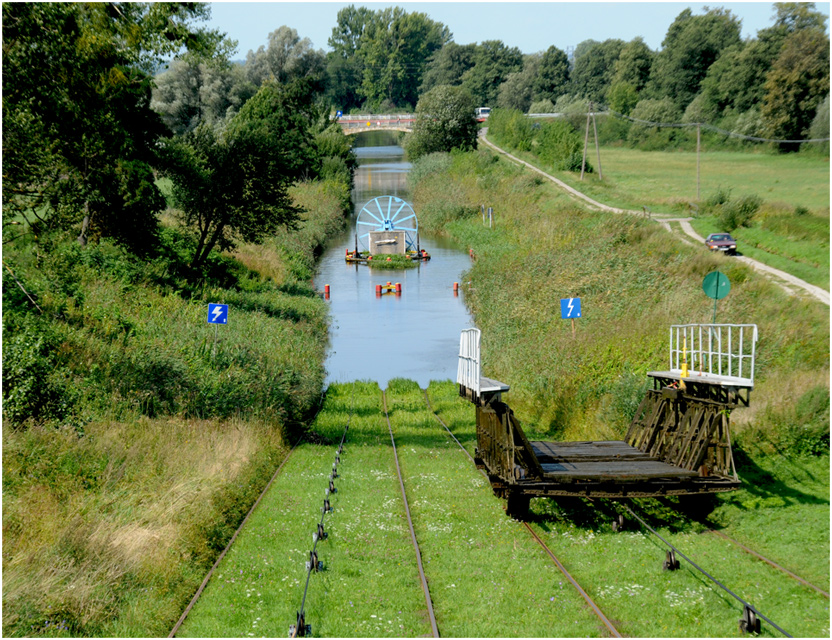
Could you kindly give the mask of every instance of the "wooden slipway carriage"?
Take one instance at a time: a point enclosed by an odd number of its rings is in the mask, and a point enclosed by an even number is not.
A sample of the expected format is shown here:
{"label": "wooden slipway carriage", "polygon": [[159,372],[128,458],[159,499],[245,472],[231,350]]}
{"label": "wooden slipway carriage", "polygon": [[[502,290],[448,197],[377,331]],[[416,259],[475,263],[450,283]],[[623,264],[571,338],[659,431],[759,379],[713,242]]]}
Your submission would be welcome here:
{"label": "wooden slipway carriage", "polygon": [[740,484],[733,460],[729,429],[729,413],[738,406],[748,406],[753,383],[757,325],[704,324],[700,325],[673,325],[670,330],[670,370],[649,372],[654,384],[642,401],[623,441],[564,442],[530,441],[509,406],[501,400],[509,385],[480,376],[480,330],[467,328],[461,334],[457,382],[461,395],[476,405],[477,440],[476,463],[488,473],[494,492],[508,500],[507,513],[520,517],[526,514],[531,496],[567,496],[617,498],[708,494],[736,489]]}

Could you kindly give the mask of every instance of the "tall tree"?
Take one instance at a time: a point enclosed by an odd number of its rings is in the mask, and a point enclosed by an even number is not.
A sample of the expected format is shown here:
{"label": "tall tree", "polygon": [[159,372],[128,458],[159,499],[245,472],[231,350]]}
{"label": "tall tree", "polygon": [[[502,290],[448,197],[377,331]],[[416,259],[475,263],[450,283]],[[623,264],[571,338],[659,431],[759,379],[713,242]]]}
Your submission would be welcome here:
{"label": "tall tree", "polygon": [[300,38],[296,30],[284,25],[269,34],[267,48],[261,45],[256,52],[248,51],[245,68],[248,80],[258,88],[265,80],[274,80],[281,83],[286,83],[296,78],[307,76],[320,76],[324,73],[325,63],[325,54],[320,50],[315,50],[309,38]]}
{"label": "tall tree", "polygon": [[508,48],[502,41],[497,40],[483,41],[477,48],[474,60],[474,66],[463,74],[462,84],[470,93],[479,106],[495,106],[500,85],[504,82],[510,73],[522,71],[523,55],[517,47]]}
{"label": "tall tree", "polygon": [[375,13],[370,9],[351,5],[340,10],[337,15],[337,22],[328,41],[332,51],[327,54],[327,95],[331,103],[346,111],[359,105],[362,99],[359,92],[363,76],[363,62],[359,52],[371,25],[375,19]]}
{"label": "tall tree", "polygon": [[779,139],[794,140],[804,137],[808,131],[818,107],[830,91],[830,47],[828,38],[823,30],[816,28],[804,28],[788,36],[768,76],[764,87],[765,91],[761,114],[771,137]]}
{"label": "tall tree", "polygon": [[591,46],[580,58],[576,58],[571,78],[574,92],[595,102],[602,102],[605,98],[612,81],[616,63],[624,47],[624,41],[616,39],[609,39]]}
{"label": "tall tree", "polygon": [[610,84],[625,83],[630,85],[637,91],[641,91],[648,82],[654,57],[653,53],[640,37],[637,37],[624,45],[619,56],[614,65],[614,73]]}
{"label": "tall tree", "polygon": [[474,114],[475,106],[473,98],[465,88],[440,85],[425,93],[418,102],[416,109],[416,119],[412,133],[407,136],[405,146],[409,158],[413,160],[429,153],[455,149],[470,150],[476,148],[477,124]]}
{"label": "tall tree", "polygon": [[476,44],[460,45],[451,41],[446,44],[432,55],[426,68],[422,84],[420,88],[420,93],[424,93],[437,86],[442,85],[456,86],[461,84],[463,74],[474,65],[474,59],[476,51]]}
{"label": "tall tree", "polygon": [[429,58],[451,39],[450,33],[444,25],[433,21],[424,13],[408,13],[398,7],[380,10],[368,31],[366,39],[362,42],[359,53],[363,62],[363,74],[361,93],[371,105],[377,108],[384,103],[391,106],[412,107],[417,102],[419,90]]}
{"label": "tall tree", "polygon": [[542,55],[538,53],[524,56],[524,65],[521,71],[510,74],[500,87],[497,100],[497,106],[501,108],[521,110],[523,113],[527,113],[532,102],[534,86],[539,73]]}
{"label": "tall tree", "polygon": [[652,67],[651,82],[657,95],[670,98],[683,110],[700,90],[700,86],[709,68],[726,48],[740,44],[740,22],[730,11],[719,8],[709,10],[702,15],[694,16],[689,8],[682,11],[670,26]]}
{"label": "tall tree", "polygon": [[547,99],[554,103],[560,95],[568,92],[570,76],[569,63],[566,53],[555,46],[551,46],[543,53],[533,87],[533,99],[537,101]]}
{"label": "tall tree", "polygon": [[245,68],[237,64],[211,64],[184,59],[174,59],[166,71],[156,76],[151,106],[161,117],[166,126],[178,135],[192,130],[200,123],[215,125],[238,112],[240,107],[257,92],[257,87],[246,78]]}
{"label": "tall tree", "polygon": [[33,212],[48,203],[46,221],[64,228],[80,228],[79,242],[84,244],[90,236],[107,235],[139,249],[151,240],[163,199],[154,184],[151,166],[158,138],[166,131],[150,105],[152,79],[148,71],[158,66],[162,56],[179,53],[186,45],[191,52],[208,55],[231,46],[217,33],[194,28],[193,22],[209,16],[206,5],[127,3],[92,4],[8,3],[3,5],[3,176],[4,203]]}
{"label": "tall tree", "polygon": [[194,270],[201,267],[214,247],[230,249],[237,237],[253,243],[282,225],[293,225],[300,213],[288,194],[289,185],[304,177],[316,177],[320,163],[310,127],[319,117],[313,105],[313,92],[309,79],[302,78],[284,86],[268,80],[223,131],[203,124],[184,136],[166,140],[161,155],[162,172],[172,180],[174,197],[185,224],[194,231],[195,247],[191,262]]}

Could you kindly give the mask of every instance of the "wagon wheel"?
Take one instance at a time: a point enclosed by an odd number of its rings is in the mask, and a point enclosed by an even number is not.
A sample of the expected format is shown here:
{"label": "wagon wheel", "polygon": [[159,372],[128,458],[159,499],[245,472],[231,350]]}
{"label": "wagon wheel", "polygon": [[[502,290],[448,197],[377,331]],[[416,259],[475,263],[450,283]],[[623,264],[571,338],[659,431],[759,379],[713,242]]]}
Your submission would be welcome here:
{"label": "wagon wheel", "polygon": [[410,204],[400,198],[390,195],[377,197],[367,202],[358,213],[356,224],[356,235],[364,250],[369,249],[369,232],[374,231],[383,231],[400,230],[405,232],[406,246],[408,250],[415,249],[417,243],[418,225],[418,220]]}

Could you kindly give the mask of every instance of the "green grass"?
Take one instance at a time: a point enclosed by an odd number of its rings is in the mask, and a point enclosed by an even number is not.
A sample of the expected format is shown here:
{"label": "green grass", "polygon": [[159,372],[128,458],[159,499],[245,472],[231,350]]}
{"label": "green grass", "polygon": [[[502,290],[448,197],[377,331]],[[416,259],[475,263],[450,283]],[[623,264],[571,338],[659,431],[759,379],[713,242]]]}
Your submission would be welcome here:
{"label": "green grass", "polygon": [[[816,384],[828,387],[829,309],[818,302],[792,297],[744,264],[670,239],[666,231],[648,220],[584,210],[548,182],[539,182],[531,173],[482,150],[471,154],[453,154],[448,169],[428,174],[414,186],[414,201],[424,228],[443,231],[463,246],[472,247],[477,258],[463,278],[465,300],[482,332],[483,374],[512,385],[512,406],[529,431],[543,436],[571,440],[620,438],[625,432],[647,381],[646,373],[666,364],[667,328],[673,324],[712,321],[713,305],[700,289],[704,276],[718,268],[730,278],[733,290],[719,305],[720,322],[758,324],[757,385],[765,391],[754,395],[754,404],[766,409],[755,414],[754,423],[739,420],[738,433],[751,426],[773,434],[787,422],[776,419]],[[435,210],[468,202],[496,203],[496,229],[484,228],[476,212],[447,224]],[[581,297],[584,316],[576,321],[574,336],[570,322],[561,320],[560,298]]]}
{"label": "green grass", "polygon": [[[604,204],[637,210],[646,205],[655,213],[679,213],[685,211],[684,204],[697,202],[696,153],[679,151],[669,152],[636,150],[619,147],[601,147],[603,181],[596,173],[586,174],[582,182],[578,173],[556,171],[553,175]],[[756,194],[767,203],[790,209],[800,206],[808,208],[816,215],[828,218],[830,198],[828,158],[797,154],[773,154],[715,151],[701,154],[699,195],[702,201],[719,188],[730,188],[733,198]],[[548,172],[553,172],[537,163],[532,153],[516,155]],[[593,148],[587,156],[593,164],[597,163]]]}
{"label": "green grass", "polygon": [[[763,200],[764,205],[751,229],[738,229],[735,236],[742,244],[741,253],[829,290],[829,159],[813,155],[748,153],[720,151],[701,154],[699,196],[696,187],[696,154],[688,152],[641,151],[619,147],[601,147],[603,181],[597,173],[586,174],[582,182],[576,173],[555,171],[543,165],[531,152],[512,152],[517,156],[551,174],[603,204],[633,210],[648,209],[654,214],[695,216],[701,204],[716,190],[728,190],[733,198],[756,195]],[[710,217],[694,221],[694,226],[704,236],[711,232],[722,231]],[[799,206],[810,212],[802,217],[792,214]],[[592,162],[596,163],[596,154],[589,154]]]}
{"label": "green grass", "polygon": [[[309,182],[291,190],[296,202],[309,208],[299,229],[237,250],[238,258],[214,256],[209,271],[193,282],[183,263],[188,248],[181,232],[165,226],[159,253],[141,259],[104,240],[81,249],[72,238],[47,233],[13,240],[4,246],[4,260],[44,311],[42,315],[16,285],[3,290],[3,515],[3,633],[7,636],[156,636],[168,634],[205,574],[283,457],[285,433],[307,416],[321,398],[327,335],[327,311],[308,281],[316,254],[329,233],[343,225],[342,192],[330,185]],[[215,330],[206,324],[206,302],[228,302],[231,322]]]}

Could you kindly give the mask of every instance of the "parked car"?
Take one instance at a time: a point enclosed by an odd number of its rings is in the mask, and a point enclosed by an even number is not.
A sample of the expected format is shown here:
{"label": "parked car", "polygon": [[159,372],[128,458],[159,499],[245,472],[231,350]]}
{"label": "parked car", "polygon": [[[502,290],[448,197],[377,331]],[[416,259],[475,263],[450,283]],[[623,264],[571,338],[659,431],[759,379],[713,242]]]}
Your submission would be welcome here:
{"label": "parked car", "polygon": [[715,233],[708,236],[705,241],[706,246],[713,251],[721,251],[730,254],[735,254],[737,246],[736,240],[729,233]]}

